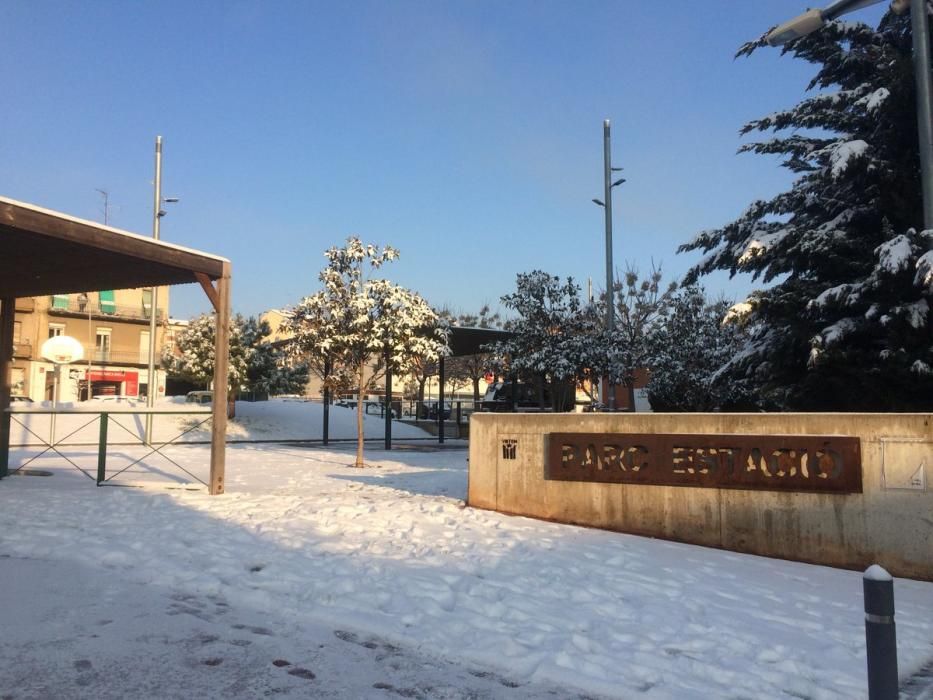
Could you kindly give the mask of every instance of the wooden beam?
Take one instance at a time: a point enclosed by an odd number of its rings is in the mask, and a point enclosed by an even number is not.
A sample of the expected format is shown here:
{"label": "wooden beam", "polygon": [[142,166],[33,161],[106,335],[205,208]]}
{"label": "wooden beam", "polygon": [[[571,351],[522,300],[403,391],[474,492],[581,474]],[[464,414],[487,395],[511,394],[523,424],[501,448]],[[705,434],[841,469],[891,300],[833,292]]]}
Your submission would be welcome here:
{"label": "wooden beam", "polygon": [[5,297],[0,300],[0,478],[7,476],[9,467],[10,426],[11,417],[7,410],[11,404],[13,346],[15,311],[15,297]]}
{"label": "wooden beam", "polygon": [[224,273],[217,281],[218,307],[215,316],[215,358],[212,409],[213,413],[211,443],[209,492],[212,496],[224,493],[225,463],[225,445],[227,418],[230,321],[230,302],[231,266],[229,262],[224,262]]}
{"label": "wooden beam", "polygon": [[223,259],[168,245],[163,242],[127,233],[123,233],[49,212],[40,211],[6,202],[0,202],[0,224],[16,229],[75,243],[87,248],[100,249],[130,255],[134,257],[188,270],[203,272],[217,279],[222,273],[224,263]]}
{"label": "wooden beam", "polygon": [[209,277],[203,273],[195,272],[195,277],[200,284],[205,293],[211,302],[215,312],[220,313],[220,300],[217,290],[212,283]]}

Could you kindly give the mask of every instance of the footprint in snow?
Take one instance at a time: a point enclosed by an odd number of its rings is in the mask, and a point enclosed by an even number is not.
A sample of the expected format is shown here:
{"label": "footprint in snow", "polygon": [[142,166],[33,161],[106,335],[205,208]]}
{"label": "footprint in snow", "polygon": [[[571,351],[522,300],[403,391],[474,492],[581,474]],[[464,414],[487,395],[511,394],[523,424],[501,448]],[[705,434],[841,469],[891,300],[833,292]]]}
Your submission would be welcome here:
{"label": "footprint in snow", "polygon": [[296,667],[288,670],[287,673],[290,675],[308,680],[312,680],[316,678],[316,675],[311,671],[307,669],[300,667]]}
{"label": "footprint in snow", "polygon": [[474,670],[470,670],[469,673],[478,678],[489,679],[497,682],[504,687],[513,688],[517,688],[521,686],[521,684],[494,673],[486,671]]}
{"label": "footprint in snow", "polygon": [[233,629],[242,630],[246,630],[254,634],[268,636],[275,636],[273,631],[263,627],[257,626],[250,626],[242,624],[232,624]]}

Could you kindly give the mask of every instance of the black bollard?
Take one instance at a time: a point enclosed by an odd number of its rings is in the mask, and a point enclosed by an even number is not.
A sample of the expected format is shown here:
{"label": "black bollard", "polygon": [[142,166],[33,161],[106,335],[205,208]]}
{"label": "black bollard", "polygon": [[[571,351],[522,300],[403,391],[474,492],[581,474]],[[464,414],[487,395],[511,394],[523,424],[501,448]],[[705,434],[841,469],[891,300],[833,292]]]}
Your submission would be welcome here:
{"label": "black bollard", "polygon": [[863,577],[867,664],[869,700],[898,700],[898,681],[893,579],[885,569],[878,565],[873,565],[864,572]]}

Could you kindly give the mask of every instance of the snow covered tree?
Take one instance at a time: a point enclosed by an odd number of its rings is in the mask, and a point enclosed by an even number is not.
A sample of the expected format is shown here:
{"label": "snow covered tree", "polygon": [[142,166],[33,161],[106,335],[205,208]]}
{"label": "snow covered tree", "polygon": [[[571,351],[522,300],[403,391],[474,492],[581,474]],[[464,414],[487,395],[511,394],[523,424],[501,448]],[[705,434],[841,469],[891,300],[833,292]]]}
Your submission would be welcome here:
{"label": "snow covered tree", "polygon": [[[229,389],[232,394],[242,391],[248,391],[266,394],[301,392],[307,383],[308,373],[306,365],[288,361],[283,351],[266,340],[271,332],[268,324],[253,317],[246,318],[238,314],[231,318],[229,354]],[[182,354],[175,355],[168,349],[163,350],[163,364],[169,374],[200,385],[209,386],[213,379],[215,334],[213,315],[203,314],[191,320],[188,326],[176,339],[176,345]]]}
{"label": "snow covered tree", "polygon": [[579,287],[570,277],[564,283],[556,276],[538,270],[517,275],[516,292],[502,297],[503,305],[516,312],[518,317],[510,320],[508,329],[515,334],[511,339],[493,344],[491,349],[503,370],[524,382],[532,383],[537,387],[540,406],[544,405],[544,386],[549,385],[551,389],[552,407],[556,410],[569,410],[573,407],[576,384],[582,380],[593,365],[592,352],[600,324],[595,307],[580,300]]}
{"label": "snow covered tree", "polygon": [[[614,283],[614,328],[610,335],[601,326],[591,354],[592,370],[598,374],[611,376],[613,383],[632,389],[635,371],[648,363],[648,337],[653,328],[663,320],[677,286],[673,281],[666,286],[662,285],[663,274],[660,266],[652,266],[651,274],[643,278],[635,267],[629,266],[624,275]],[[605,293],[600,298],[596,312],[601,320],[605,317]]]}
{"label": "snow covered tree", "polygon": [[[741,309],[749,343],[725,368],[731,376],[758,385],[760,405],[765,408],[828,410],[928,410],[933,403],[933,346],[930,299],[933,288],[933,234],[922,231],[922,214],[911,41],[909,19],[888,12],[875,30],[861,23],[834,22],[819,31],[786,45],[784,51],[818,66],[809,88],[819,91],[792,108],[748,123],[741,133],[774,131],[775,137],[742,146],[739,151],[778,155],[797,177],[791,189],[768,200],[753,202],[741,217],[722,228],[702,232],[681,251],[703,250],[707,256],[686,275],[687,284],[712,271],[749,272],[774,286],[754,292]],[[760,40],[743,46],[737,55],[748,56],[764,42]]]}
{"label": "snow covered tree", "polygon": [[435,358],[446,349],[446,335],[431,307],[417,294],[383,279],[371,278],[369,274],[398,257],[398,251],[389,246],[380,249],[351,236],[343,248],[333,247],[325,252],[328,264],[318,277],[324,288],[300,301],[282,327],[293,336],[289,342],[292,352],[354,370],[358,394],[356,467],[364,466],[363,398],[384,374],[384,366],[378,361],[386,355],[394,373],[401,374],[409,370],[415,358]]}
{"label": "snow covered tree", "polygon": [[[215,326],[214,314],[203,314],[190,321],[188,327],[176,337],[175,344],[181,355],[174,355],[169,348],[163,348],[162,363],[169,374],[206,387],[213,381],[214,366]],[[233,394],[239,391],[246,382],[250,351],[243,343],[243,329],[246,322],[240,314],[231,318],[229,337],[229,390]]]}
{"label": "snow covered tree", "polygon": [[665,412],[727,410],[746,409],[750,399],[742,394],[740,386],[724,380],[719,372],[740,348],[741,338],[739,325],[732,323],[724,323],[730,304],[724,300],[709,302],[700,286],[692,285],[678,291],[669,298],[667,314],[650,328],[646,336],[647,365],[650,369],[650,380],[647,387],[648,397],[653,410]]}

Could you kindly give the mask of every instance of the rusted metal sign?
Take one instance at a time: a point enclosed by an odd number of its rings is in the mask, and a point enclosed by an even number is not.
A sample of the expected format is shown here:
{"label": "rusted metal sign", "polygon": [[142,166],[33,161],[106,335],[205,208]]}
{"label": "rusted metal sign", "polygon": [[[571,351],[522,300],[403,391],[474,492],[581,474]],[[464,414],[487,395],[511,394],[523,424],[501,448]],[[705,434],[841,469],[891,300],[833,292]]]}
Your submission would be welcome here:
{"label": "rusted metal sign", "polygon": [[631,434],[551,433],[548,437],[545,479],[554,480],[792,491],[812,491],[842,493],[862,493],[860,440],[856,437],[797,435],[785,436],[759,435]]}

